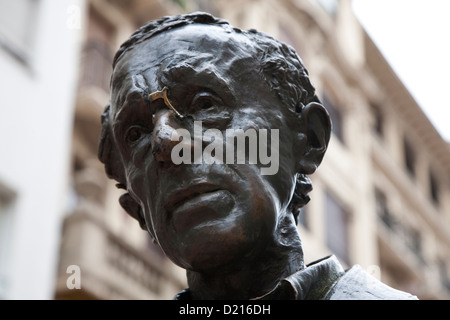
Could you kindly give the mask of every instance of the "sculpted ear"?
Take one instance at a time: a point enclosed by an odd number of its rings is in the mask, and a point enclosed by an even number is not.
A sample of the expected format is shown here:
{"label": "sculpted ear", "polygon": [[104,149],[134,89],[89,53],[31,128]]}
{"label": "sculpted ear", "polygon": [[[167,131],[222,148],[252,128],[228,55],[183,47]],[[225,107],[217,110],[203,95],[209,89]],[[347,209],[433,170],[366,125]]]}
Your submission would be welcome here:
{"label": "sculpted ear", "polygon": [[331,130],[331,122],[329,114],[321,104],[315,102],[311,102],[301,111],[303,132],[306,139],[306,145],[303,157],[300,161],[301,169],[301,173],[308,174],[313,174],[320,164],[327,149],[330,138]]}
{"label": "sculpted ear", "polygon": [[98,148],[98,157],[100,161],[104,164],[106,173],[109,178],[114,179],[120,183],[124,183],[126,181],[122,162],[113,137],[112,129],[110,119],[110,105],[108,104],[105,109],[101,116],[101,120],[102,128]]}
{"label": "sculpted ear", "polygon": [[[116,144],[114,140],[110,120],[110,105],[107,105],[101,118],[102,128],[98,149],[98,158],[105,166],[105,170],[109,178],[114,179],[119,182],[117,186],[122,189],[126,189],[125,183],[126,179],[122,161],[119,154]],[[145,219],[144,219],[140,205],[127,193],[125,193],[120,197],[119,202],[127,213],[138,221],[142,229],[147,230]],[[149,229],[152,238],[155,238]]]}
{"label": "sculpted ear", "polygon": [[119,202],[123,209],[132,217],[138,221],[142,229],[146,230],[146,224],[142,214],[142,210],[139,204],[127,193],[125,193],[119,198]]}
{"label": "sculpted ear", "polygon": [[141,206],[131,197],[129,193],[125,193],[119,198],[119,202],[122,207],[128,214],[139,222],[140,226],[143,230],[148,231],[150,235],[154,242],[156,242],[156,239],[152,229],[151,228],[147,228],[146,222],[143,214]]}

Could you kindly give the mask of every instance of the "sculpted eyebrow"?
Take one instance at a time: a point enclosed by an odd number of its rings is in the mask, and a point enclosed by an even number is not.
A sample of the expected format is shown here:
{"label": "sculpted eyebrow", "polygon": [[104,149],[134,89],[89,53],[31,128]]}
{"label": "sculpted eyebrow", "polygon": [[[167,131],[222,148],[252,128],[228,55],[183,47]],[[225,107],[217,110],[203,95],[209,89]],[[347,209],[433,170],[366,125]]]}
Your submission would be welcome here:
{"label": "sculpted eyebrow", "polygon": [[219,73],[214,65],[210,64],[202,69],[198,70],[187,64],[183,64],[172,67],[163,72],[163,78],[166,78],[170,82],[181,83],[210,89],[220,95],[225,100],[232,103],[234,102],[234,95],[226,80]]}
{"label": "sculpted eyebrow", "polygon": [[148,121],[151,117],[151,111],[145,98],[139,92],[133,91],[128,94],[126,99],[120,110],[116,114],[114,118],[113,131],[122,129],[123,125],[128,123],[131,121],[136,121],[138,120],[143,122]]}

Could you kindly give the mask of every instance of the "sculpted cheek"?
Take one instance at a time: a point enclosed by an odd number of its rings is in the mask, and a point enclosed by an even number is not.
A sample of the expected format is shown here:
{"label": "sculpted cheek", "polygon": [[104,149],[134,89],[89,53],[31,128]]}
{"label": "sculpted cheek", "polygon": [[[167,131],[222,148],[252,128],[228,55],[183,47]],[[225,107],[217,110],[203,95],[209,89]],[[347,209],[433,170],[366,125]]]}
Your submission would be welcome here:
{"label": "sculpted cheek", "polygon": [[134,199],[140,203],[142,203],[142,197],[141,199],[143,184],[144,186],[144,181],[142,171],[133,166],[128,166],[126,171],[127,185],[128,192],[132,195]]}

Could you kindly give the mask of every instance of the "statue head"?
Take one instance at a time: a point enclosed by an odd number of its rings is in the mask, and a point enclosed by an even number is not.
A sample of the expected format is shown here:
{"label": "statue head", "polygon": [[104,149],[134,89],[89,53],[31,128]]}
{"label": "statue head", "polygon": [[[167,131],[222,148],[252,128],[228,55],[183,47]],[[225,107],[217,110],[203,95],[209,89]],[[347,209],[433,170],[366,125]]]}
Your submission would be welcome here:
{"label": "statue head", "polygon": [[308,193],[312,188],[308,175],[313,173],[322,161],[330,136],[330,118],[317,97],[302,61],[291,47],[255,30],[244,31],[233,27],[227,22],[205,13],[192,13],[153,20],[140,28],[121,46],[114,59],[111,83],[111,100],[102,116],[102,131],[99,147],[99,158],[104,163],[107,174],[126,192],[119,200],[122,207],[148,231],[170,259],[181,267],[198,272],[228,272],[244,263],[268,257],[267,248],[289,248],[293,245],[300,246],[296,228],[296,221],[301,208],[309,201]]}

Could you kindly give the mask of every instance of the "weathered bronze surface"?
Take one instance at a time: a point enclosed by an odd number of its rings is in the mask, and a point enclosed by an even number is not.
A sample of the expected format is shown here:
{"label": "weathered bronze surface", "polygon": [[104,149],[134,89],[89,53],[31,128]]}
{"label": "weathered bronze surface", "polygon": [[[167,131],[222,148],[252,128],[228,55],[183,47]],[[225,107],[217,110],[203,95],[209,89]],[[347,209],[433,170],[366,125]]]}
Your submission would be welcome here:
{"label": "weathered bronze surface", "polygon": [[[345,272],[334,256],[308,266],[304,266],[302,244],[295,224],[300,210],[309,200],[308,193],[312,188],[308,175],[313,174],[321,162],[329,143],[331,126],[329,115],[317,97],[301,60],[291,47],[255,30],[244,31],[234,28],[225,21],[204,13],[192,13],[152,21],[138,30],[120,49],[116,55],[111,83],[111,100],[102,117],[103,129],[99,147],[99,155],[109,177],[118,181],[118,186],[127,190],[119,201],[128,213],[139,221],[173,262],[186,269],[189,288],[178,295],[176,299],[326,299],[375,298],[400,299],[413,297],[372,280],[362,269],[357,267]],[[252,130],[279,134],[278,140],[267,145],[278,158],[276,173],[260,174],[267,163],[230,161],[217,163],[197,162],[174,164],[172,151],[180,141],[172,139],[181,128],[196,137],[195,126],[200,122],[202,133],[226,134],[231,130]],[[206,149],[212,141],[201,140],[200,150]],[[198,151],[195,145],[188,149],[194,159]]]}

